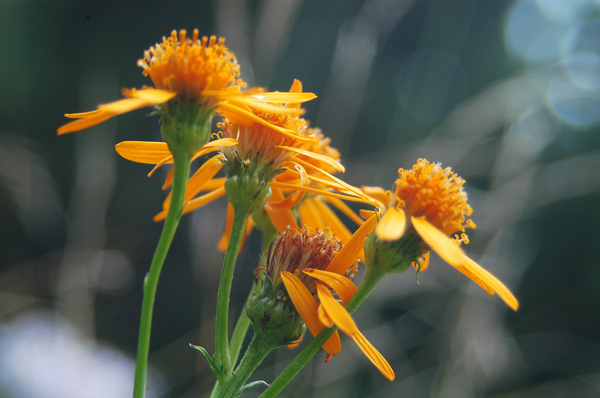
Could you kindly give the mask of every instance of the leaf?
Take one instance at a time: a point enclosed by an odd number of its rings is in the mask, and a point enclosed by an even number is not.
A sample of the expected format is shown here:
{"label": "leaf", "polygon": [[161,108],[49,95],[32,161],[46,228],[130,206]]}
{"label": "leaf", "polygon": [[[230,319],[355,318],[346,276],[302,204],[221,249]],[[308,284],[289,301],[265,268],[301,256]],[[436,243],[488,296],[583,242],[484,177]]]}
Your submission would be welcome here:
{"label": "leaf", "polygon": [[242,387],[240,391],[240,393],[242,393],[247,390],[255,387],[259,385],[263,385],[267,387],[271,386],[266,382],[262,380],[258,380],[247,384]]}
{"label": "leaf", "polygon": [[201,352],[204,356],[209,364],[210,369],[212,370],[214,374],[218,376],[222,373],[217,366],[213,359],[207,351],[203,347],[195,345],[189,343],[189,346]]}

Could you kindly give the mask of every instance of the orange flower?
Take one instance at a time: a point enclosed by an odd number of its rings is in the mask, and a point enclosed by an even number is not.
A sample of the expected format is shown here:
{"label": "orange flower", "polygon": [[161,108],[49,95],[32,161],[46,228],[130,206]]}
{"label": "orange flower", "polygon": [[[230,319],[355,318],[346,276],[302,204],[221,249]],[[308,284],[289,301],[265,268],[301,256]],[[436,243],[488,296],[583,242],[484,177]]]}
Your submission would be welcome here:
{"label": "orange flower", "polygon": [[[138,65],[144,69],[143,74],[151,78],[155,87],[144,87],[140,89],[124,89],[123,94],[126,99],[98,106],[96,111],[64,115],[69,118],[78,119],[59,128],[58,135],[78,131],[96,125],[118,115],[149,106],[158,106],[161,113],[168,114],[170,103],[188,102],[212,112],[222,110],[241,115],[247,115],[250,108],[267,109],[276,112],[277,108],[268,104],[285,102],[290,98],[289,94],[283,101],[279,93],[265,93],[258,89],[241,92],[247,85],[240,78],[239,66],[234,55],[224,45],[225,39],[221,38],[217,40],[215,36],[199,38],[199,31],[195,29],[191,38],[186,37],[187,31],[182,29],[178,33],[174,30],[169,37],[163,37],[163,41],[145,51],[143,59],[138,60]],[[302,102],[315,98],[314,94],[305,93],[293,96],[292,101]]]}
{"label": "orange flower", "polygon": [[[449,168],[442,168],[440,164],[430,163],[424,159],[420,159],[410,170],[398,169],[399,177],[396,181],[394,193],[386,192],[380,188],[362,187],[368,194],[387,205],[383,214],[375,229],[375,234],[380,240],[389,242],[396,241],[405,236],[417,236],[425,246],[420,251],[424,257],[416,262],[424,261],[421,270],[426,267],[428,256],[428,249],[432,249],[447,262],[478,284],[490,294],[498,293],[501,299],[513,310],[517,310],[519,305],[517,300],[507,287],[494,276],[468,257],[459,246],[461,241],[468,243],[465,228],[476,228],[475,224],[467,217],[471,215],[472,209],[467,202],[467,195],[463,188],[464,180],[458,176]],[[462,233],[461,238],[453,239],[448,236],[453,233]]]}
{"label": "orange flower", "polygon": [[[219,154],[210,159],[189,179],[184,213],[192,211],[224,195],[225,178],[215,177],[225,163],[229,165],[254,162],[265,176],[265,181],[271,186],[272,194],[264,208],[279,233],[289,225],[299,227],[291,209],[301,201],[305,192],[315,195],[317,214],[338,233],[346,240],[350,235],[347,229],[331,209],[322,203],[325,199],[357,221],[363,222],[341,199],[368,202],[373,201],[360,190],[345,183],[330,174],[345,170],[338,159],[330,156],[338,153],[328,145],[329,141],[317,130],[310,128],[305,120],[297,116],[298,109],[295,104],[290,104],[291,113],[275,113],[268,111],[252,111],[263,122],[253,121],[247,117],[233,116],[227,112],[227,117],[233,117],[237,122],[227,119],[220,123],[219,139],[208,144],[202,154],[218,150]],[[148,156],[137,147],[129,150],[130,143],[122,143],[116,146],[118,153],[130,160],[147,162],[151,159],[156,161],[161,156]],[[168,211],[170,197],[163,203],[163,211],[155,217],[156,222],[164,219]],[[295,79],[289,93],[301,93],[302,85]],[[227,231],[219,246],[224,251],[229,237]],[[227,221],[231,222],[233,218],[233,208],[229,206]],[[301,216],[301,221],[316,227],[321,225],[313,225],[307,216]],[[171,178],[170,173],[164,187],[170,186]]]}
{"label": "orange flower", "polygon": [[[357,270],[356,251],[345,248],[340,240],[330,234],[329,230],[311,229],[306,227],[302,229],[289,228],[273,241],[267,259],[266,272],[276,290],[283,283],[290,299],[311,333],[316,336],[325,328],[336,326],[352,338],[363,352],[376,366],[384,376],[391,380],[395,377],[393,371],[385,359],[372,345],[359,330],[347,310],[333,295],[332,290],[345,305],[358,289],[351,280]],[[339,336],[336,331],[323,345],[328,355],[326,362],[341,350]],[[343,267],[338,267],[338,272],[332,271],[331,265],[336,263],[335,258],[350,259]]]}

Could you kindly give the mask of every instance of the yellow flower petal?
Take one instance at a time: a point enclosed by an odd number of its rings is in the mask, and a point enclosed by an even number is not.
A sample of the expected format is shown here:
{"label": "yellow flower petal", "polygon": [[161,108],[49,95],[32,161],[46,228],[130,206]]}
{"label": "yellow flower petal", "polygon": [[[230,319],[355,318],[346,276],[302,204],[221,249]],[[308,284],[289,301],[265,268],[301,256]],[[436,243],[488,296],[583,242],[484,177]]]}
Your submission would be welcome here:
{"label": "yellow flower petal", "polygon": [[295,132],[269,123],[263,119],[255,115],[251,112],[229,103],[224,103],[219,106],[219,112],[236,123],[237,124],[247,126],[252,123],[261,124],[274,130],[285,136],[295,140],[308,142],[314,139],[311,137],[304,137],[299,135]]}
{"label": "yellow flower petal", "polygon": [[375,233],[380,240],[387,241],[395,241],[401,238],[404,233],[406,225],[406,214],[401,208],[390,207],[385,212],[375,229]]}
{"label": "yellow flower petal", "polygon": [[306,225],[312,228],[317,228],[324,229],[326,225],[322,219],[313,202],[315,201],[315,197],[306,198],[299,206],[298,211],[301,226],[302,225]]}
{"label": "yellow flower petal", "polygon": [[[273,225],[278,232],[279,233],[283,232],[289,226],[297,229],[298,225],[292,211],[289,209],[282,212],[274,212],[266,211]],[[272,187],[272,192],[270,200],[280,201],[284,199],[284,196],[280,188],[276,187]]]}
{"label": "yellow flower petal", "polygon": [[488,271],[471,259],[467,257],[464,264],[462,266],[476,275],[484,281],[486,285],[493,289],[498,295],[509,307],[515,311],[518,309],[519,305],[518,301],[512,293],[504,284]]}
{"label": "yellow flower petal", "polygon": [[168,148],[168,145],[164,142],[129,141],[124,141],[115,146],[116,151],[119,155],[128,160],[139,163],[150,164],[156,164],[167,158],[172,156]]}
{"label": "yellow flower petal", "polygon": [[60,135],[85,129],[101,123],[115,116],[148,106],[161,104],[167,102],[177,94],[169,91],[146,88],[138,90],[125,90],[123,93],[132,98],[123,99],[111,103],[99,105],[97,110],[89,112],[70,114],[66,114],[65,117],[80,119],[61,126],[58,130],[58,135]]}
{"label": "yellow flower petal", "polygon": [[373,215],[360,226],[350,239],[337,254],[328,266],[326,270],[335,273],[343,275],[354,262],[363,248],[366,239],[373,230],[377,224],[377,216]]}
{"label": "yellow flower petal", "polygon": [[365,194],[380,202],[385,206],[388,204],[391,193],[390,191],[385,190],[381,187],[361,186],[361,188]]}
{"label": "yellow flower petal", "polygon": [[[218,173],[223,166],[221,155],[217,155],[207,160],[200,168],[199,167],[196,171],[188,180],[188,184],[183,202],[186,203],[200,192],[206,183],[213,178],[216,173]],[[171,198],[171,192],[169,194],[163,203],[163,209],[168,210]]]}
{"label": "yellow flower petal", "polygon": [[349,218],[353,221],[359,226],[363,224],[364,220],[359,217],[348,205],[339,199],[327,196],[324,196],[324,200],[325,200],[331,204]]}
{"label": "yellow flower petal", "polygon": [[318,306],[318,311],[317,311],[319,319],[323,326],[327,327],[325,328],[330,328],[335,326],[334,322],[333,321],[329,316],[326,311],[322,304]]}
{"label": "yellow flower petal", "polygon": [[413,216],[411,219],[412,224],[417,232],[421,237],[431,248],[433,250],[448,263],[454,266],[460,265],[467,257],[463,250],[458,246],[454,240],[450,238],[422,217],[418,218]]}
{"label": "yellow flower petal", "polygon": [[477,283],[490,294],[496,292],[503,301],[513,310],[517,310],[519,305],[517,300],[507,287],[494,276],[466,255],[462,249],[458,247],[454,240],[448,237],[423,218],[410,217],[416,230],[426,243],[442,258],[461,272]]}
{"label": "yellow flower petal", "polygon": [[[188,213],[213,201],[225,195],[225,187],[220,187],[206,194],[191,200],[184,206],[183,213],[184,214]],[[158,214],[154,217],[154,221],[158,222],[164,220],[167,215],[167,210],[164,210]]]}
{"label": "yellow flower petal", "polygon": [[[317,336],[321,331],[323,327],[318,317],[318,304],[312,295],[300,280],[290,272],[285,271],[280,274],[289,296],[297,311],[304,321],[307,327],[313,336]],[[341,344],[337,332],[324,343],[323,347],[329,354],[336,355],[341,349]]]}
{"label": "yellow flower petal", "polygon": [[264,206],[265,210],[270,213],[284,212],[289,210],[298,204],[304,195],[304,192],[297,192],[297,194],[291,194],[287,197],[281,200],[277,201],[273,201],[269,200]]}
{"label": "yellow flower petal", "polygon": [[309,268],[302,271],[306,274],[322,282],[335,291],[345,305],[349,301],[356,291],[357,289],[356,285],[348,278],[342,275],[327,271]]}
{"label": "yellow flower petal", "polygon": [[341,199],[347,201],[359,202],[364,203],[370,203],[371,199],[367,199],[359,197],[351,196],[344,194],[340,194],[333,192],[321,189],[305,186],[307,187],[297,185],[280,182],[276,180],[272,180],[270,184],[272,187],[275,186],[285,189],[302,191],[319,195],[324,195]]}
{"label": "yellow flower petal", "polygon": [[339,218],[319,197],[315,198],[314,199],[313,203],[317,212],[318,212],[325,225],[329,226],[335,236],[337,236],[344,243],[348,242],[351,237],[351,233],[345,225]]}
{"label": "yellow flower petal", "polygon": [[345,168],[338,162],[331,157],[313,152],[299,148],[287,146],[280,145],[276,145],[276,147],[300,154],[310,158],[318,160],[323,162],[331,166],[340,172],[345,172]]}
{"label": "yellow flower petal", "polygon": [[[62,126],[57,130],[57,134],[61,135],[82,130],[96,125],[101,123],[117,115],[107,113],[99,112],[97,116],[80,119],[66,124]],[[64,115],[68,117],[70,116]]]}
{"label": "yellow flower petal", "polygon": [[351,336],[359,332],[355,323],[351,316],[342,304],[337,301],[330,292],[329,288],[320,283],[317,283],[317,293],[322,306],[329,317],[337,327],[345,333]]}
{"label": "yellow flower petal", "polygon": [[217,245],[218,250],[224,253],[226,251],[230,236],[233,221],[234,211],[233,206],[228,201],[226,216],[225,230],[220,239]]}
{"label": "yellow flower petal", "polygon": [[383,356],[372,345],[359,330],[355,335],[351,336],[357,345],[365,355],[378,369],[385,377],[391,381],[395,380],[395,375],[393,370],[389,364]]}
{"label": "yellow flower petal", "polygon": [[[164,103],[174,98],[177,94],[176,92],[148,87],[140,89],[123,89],[122,92],[124,96],[132,98],[137,98],[146,101],[148,104],[157,105]],[[102,104],[99,108],[104,106]]]}

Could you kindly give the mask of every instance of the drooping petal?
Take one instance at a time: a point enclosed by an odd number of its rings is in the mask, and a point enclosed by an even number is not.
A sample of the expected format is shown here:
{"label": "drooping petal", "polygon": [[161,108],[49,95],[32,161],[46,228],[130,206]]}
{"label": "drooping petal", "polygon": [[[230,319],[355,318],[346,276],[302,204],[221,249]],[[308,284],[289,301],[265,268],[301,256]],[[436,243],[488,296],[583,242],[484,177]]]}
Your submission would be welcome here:
{"label": "drooping petal", "polygon": [[385,377],[391,381],[395,380],[395,374],[393,370],[385,358],[374,347],[359,330],[355,335],[351,336],[357,345],[365,355],[378,369]]}
{"label": "drooping petal", "polygon": [[462,249],[450,238],[436,228],[424,218],[410,217],[415,229],[426,243],[447,262],[477,283],[490,294],[496,292],[505,303],[513,310],[517,310],[519,305],[517,300],[507,287],[494,276],[466,255]]}
{"label": "drooping petal", "polygon": [[350,239],[338,253],[327,267],[327,271],[339,274],[344,274],[353,263],[364,246],[364,244],[368,236],[373,230],[377,224],[377,216],[373,215],[360,226]]}
{"label": "drooping petal", "polygon": [[339,274],[327,271],[309,268],[302,271],[306,274],[322,282],[335,291],[345,305],[349,301],[356,291],[357,289],[356,285],[348,278]]}
{"label": "drooping petal", "polygon": [[450,238],[422,217],[419,218],[412,216],[411,221],[414,228],[421,237],[440,257],[453,266],[462,264],[466,255],[462,249],[457,245],[455,241]]}
{"label": "drooping petal", "polygon": [[515,311],[518,309],[519,305],[518,301],[512,293],[504,284],[488,271],[471,259],[467,257],[465,262],[462,266],[480,278],[497,293],[500,298],[512,309]]}
{"label": "drooping petal", "polygon": [[390,207],[385,212],[375,229],[375,233],[379,239],[386,241],[395,241],[401,238],[404,233],[406,225],[406,214],[402,209],[394,207]]}
{"label": "drooping petal", "polygon": [[[281,273],[281,277],[292,302],[298,313],[304,321],[307,327],[313,336],[317,336],[323,328],[318,316],[318,303],[302,282],[290,272],[285,271]],[[341,345],[338,332],[336,332],[323,344],[323,348],[330,354],[335,355],[341,350]]]}

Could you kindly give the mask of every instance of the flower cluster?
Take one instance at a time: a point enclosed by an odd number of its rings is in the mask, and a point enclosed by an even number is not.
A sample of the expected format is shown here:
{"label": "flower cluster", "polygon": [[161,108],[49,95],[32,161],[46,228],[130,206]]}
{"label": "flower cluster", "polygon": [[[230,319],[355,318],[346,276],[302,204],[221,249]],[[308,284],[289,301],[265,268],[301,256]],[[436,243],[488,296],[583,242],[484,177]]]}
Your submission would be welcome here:
{"label": "flower cluster", "polygon": [[[146,360],[153,301],[160,270],[181,215],[199,208],[224,196],[228,198],[226,227],[218,248],[226,253],[217,301],[216,351],[214,358],[204,352],[218,378],[215,394],[237,394],[257,364],[273,347],[298,341],[305,325],[316,338],[323,333],[322,347],[327,353],[326,363],[342,349],[336,327],[352,338],[366,356],[387,379],[394,380],[394,373],[390,365],[359,330],[351,315],[385,274],[404,272],[412,266],[421,272],[427,268],[431,249],[490,294],[497,293],[513,311],[518,308],[518,301],[506,286],[465,254],[459,244],[468,242],[466,228],[475,228],[462,179],[449,168],[420,158],[410,169],[399,169],[393,192],[372,186],[354,187],[337,176],[345,171],[338,152],[323,133],[303,118],[302,104],[317,97],[304,91],[300,81],[294,80],[288,92],[270,92],[261,87],[249,88],[240,77],[240,67],[222,38],[200,37],[197,29],[189,38],[185,30],[180,29],[145,51],[138,64],[154,86],[123,90],[124,99],[98,106],[95,111],[64,115],[75,120],[57,129],[59,135],[88,128],[121,114],[152,105],[161,117],[161,131],[164,142],[126,141],[116,145],[116,151],[125,159],[154,166],[149,176],[162,165],[175,164],[166,177],[163,189],[173,188],[154,220],[166,220],[145,290],[143,314],[137,372],[145,372],[142,361]],[[238,353],[230,353],[227,321],[229,297],[237,253],[244,239],[257,226],[270,246],[266,258],[265,273],[255,282],[264,284],[248,300],[247,312],[267,349],[258,349],[254,339],[238,369],[232,369]],[[357,287],[353,281],[361,263],[366,267],[363,282]],[[357,225],[355,232],[338,217],[340,213]],[[190,177],[190,162],[202,158],[202,163]],[[357,214],[347,202],[355,202],[365,207]],[[136,391],[144,391],[138,380],[146,380],[136,373]],[[216,114],[220,119],[214,133],[212,119]],[[231,339],[241,344],[244,334]]]}

